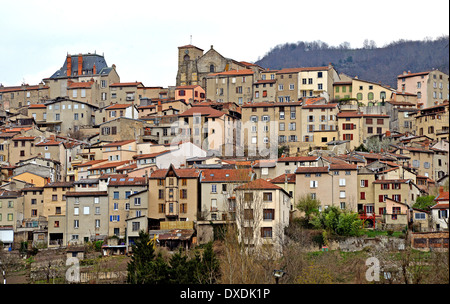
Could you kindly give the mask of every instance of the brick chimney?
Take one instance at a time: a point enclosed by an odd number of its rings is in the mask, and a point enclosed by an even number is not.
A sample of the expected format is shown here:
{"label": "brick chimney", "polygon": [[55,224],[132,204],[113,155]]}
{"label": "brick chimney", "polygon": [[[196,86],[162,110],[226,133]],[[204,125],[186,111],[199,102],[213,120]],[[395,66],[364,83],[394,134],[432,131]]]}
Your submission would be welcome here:
{"label": "brick chimney", "polygon": [[81,52],[78,56],[78,75],[82,75],[82,64],[83,58],[82,60],[82,56]]}
{"label": "brick chimney", "polygon": [[67,73],[66,71],[67,76],[71,76],[72,64],[72,62],[71,55],[67,55]]}
{"label": "brick chimney", "polygon": [[93,75],[97,74],[96,73],[96,66],[94,62],[93,69]]}

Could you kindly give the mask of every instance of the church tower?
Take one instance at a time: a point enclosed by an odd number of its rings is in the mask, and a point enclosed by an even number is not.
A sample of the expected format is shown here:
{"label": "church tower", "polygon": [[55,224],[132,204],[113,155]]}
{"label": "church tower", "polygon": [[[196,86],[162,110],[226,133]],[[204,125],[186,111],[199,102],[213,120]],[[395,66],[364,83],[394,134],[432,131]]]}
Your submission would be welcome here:
{"label": "church tower", "polygon": [[186,45],[178,47],[178,69],[176,82],[176,86],[193,85],[200,85],[198,77],[197,60],[203,56],[203,50],[193,45]]}

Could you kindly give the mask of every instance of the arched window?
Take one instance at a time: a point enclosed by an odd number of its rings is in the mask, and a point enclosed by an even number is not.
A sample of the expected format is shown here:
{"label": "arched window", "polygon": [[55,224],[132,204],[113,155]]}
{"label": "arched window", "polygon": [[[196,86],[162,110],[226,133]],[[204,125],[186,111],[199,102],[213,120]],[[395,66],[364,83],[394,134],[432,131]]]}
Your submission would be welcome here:
{"label": "arched window", "polygon": [[374,94],[371,92],[369,92],[368,95],[368,100],[373,100],[374,98]]}
{"label": "arched window", "polygon": [[385,91],[381,91],[380,94],[380,98],[381,100],[386,99],[386,92]]}
{"label": "arched window", "polygon": [[184,61],[189,61],[190,60],[190,56],[186,54],[184,57]]}
{"label": "arched window", "polygon": [[215,68],[213,64],[211,64],[210,67],[210,72],[215,72]]}
{"label": "arched window", "polygon": [[357,93],[357,100],[362,100],[362,93]]}

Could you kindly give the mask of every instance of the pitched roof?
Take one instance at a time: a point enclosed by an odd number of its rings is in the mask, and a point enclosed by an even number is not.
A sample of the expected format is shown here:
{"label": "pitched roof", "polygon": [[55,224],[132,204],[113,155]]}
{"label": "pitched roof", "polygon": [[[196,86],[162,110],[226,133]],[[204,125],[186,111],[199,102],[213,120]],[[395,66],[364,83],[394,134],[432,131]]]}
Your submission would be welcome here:
{"label": "pitched roof", "polygon": [[153,153],[145,154],[139,154],[132,157],[137,160],[142,159],[144,159],[153,158],[163,154],[165,154],[171,151],[172,150],[166,150],[162,151]]}
{"label": "pitched roof", "polygon": [[144,177],[115,177],[112,175],[109,180],[109,186],[122,186],[141,185],[146,185],[147,179]]}
{"label": "pitched roof", "polygon": [[291,174],[283,174],[274,178],[270,180],[271,183],[278,184],[283,184],[287,181],[288,183],[292,183],[295,184],[296,180],[296,175],[293,173],[289,173]]}
{"label": "pitched roof", "polygon": [[250,69],[244,69],[240,70],[232,70],[218,73],[214,73],[207,75],[210,76],[231,76],[248,75],[253,75],[254,73],[254,71]]}
{"label": "pitched roof", "polygon": [[226,115],[227,114],[221,111],[217,110],[216,110],[210,107],[204,106],[201,106],[197,107],[193,107],[178,115],[181,117],[198,115],[212,117],[220,117],[224,115]]}
{"label": "pitched roof", "polygon": [[328,166],[323,166],[319,167],[298,167],[295,172],[295,174],[300,174],[317,173],[328,173],[329,171],[329,170]]}
{"label": "pitched roof", "polygon": [[383,184],[400,183],[406,183],[410,181],[410,179],[385,179],[383,180],[376,180],[372,182],[375,184]]}
{"label": "pitched roof", "polygon": [[72,197],[91,196],[108,196],[108,192],[106,191],[78,191],[80,192],[73,191],[69,191],[65,193],[66,197]]}
{"label": "pitched roof", "polygon": [[36,144],[35,146],[57,146],[61,144],[62,143],[64,142],[60,141],[56,141],[53,139],[49,139],[51,140],[47,140]]}
{"label": "pitched roof", "polygon": [[202,169],[201,176],[201,181],[204,182],[243,182],[251,180],[252,170],[250,169]]}
{"label": "pitched roof", "polygon": [[278,71],[277,74],[297,73],[299,72],[306,71],[324,71],[329,69],[329,66],[326,66],[322,67],[308,67],[290,68],[285,68]]}
{"label": "pitched roof", "polygon": [[109,168],[114,168],[128,163],[130,161],[126,160],[125,161],[121,161],[109,162],[109,160],[106,164],[102,164],[95,166],[95,165],[90,168],[90,170],[104,169]]}
{"label": "pitched roof", "polygon": [[257,179],[255,180],[250,182],[243,185],[237,187],[235,190],[283,190],[284,192],[284,189],[270,182],[263,179]]}
{"label": "pitched roof", "polygon": [[132,104],[113,104],[108,106],[104,109],[106,110],[119,109],[124,109],[132,106]]}
{"label": "pitched roof", "polygon": [[169,171],[169,170],[173,170],[176,175],[180,178],[198,178],[201,172],[197,169],[193,168],[176,169],[172,167],[167,168],[169,169],[160,169],[153,171],[149,177],[149,179],[164,179]]}
{"label": "pitched roof", "polygon": [[308,161],[309,162],[314,161],[318,161],[319,159],[319,157],[315,156],[293,156],[291,157],[284,157],[278,158],[278,161],[281,162],[304,162]]}
{"label": "pitched roof", "polygon": [[94,165],[99,163],[109,161],[105,159],[100,159],[102,160],[93,160],[89,161],[79,164],[73,164],[74,167],[85,167]]}
{"label": "pitched roof", "polygon": [[122,83],[116,83],[110,84],[110,87],[115,87],[136,86],[143,85],[142,82],[126,82]]}
{"label": "pitched roof", "polygon": [[118,141],[110,143],[103,145],[103,147],[116,147],[125,145],[136,141],[134,140],[126,140],[122,141]]}
{"label": "pitched roof", "polygon": [[303,109],[316,109],[333,108],[337,108],[338,104],[337,103],[321,104],[317,104],[311,103],[313,104],[310,104],[303,106]]}
{"label": "pitched roof", "polygon": [[[449,201],[449,191],[445,191],[447,192],[440,192],[438,196],[433,200],[437,201]],[[448,204],[447,207],[448,209]]]}

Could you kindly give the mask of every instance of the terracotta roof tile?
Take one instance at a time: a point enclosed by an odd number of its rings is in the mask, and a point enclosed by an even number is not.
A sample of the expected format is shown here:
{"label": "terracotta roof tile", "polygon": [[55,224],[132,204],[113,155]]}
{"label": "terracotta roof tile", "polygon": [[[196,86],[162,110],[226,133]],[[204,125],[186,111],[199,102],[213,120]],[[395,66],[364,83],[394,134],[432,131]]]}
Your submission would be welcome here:
{"label": "terracotta roof tile", "polygon": [[201,178],[202,182],[243,182],[251,180],[252,170],[250,169],[202,169]]}
{"label": "terracotta roof tile", "polygon": [[320,167],[298,167],[295,172],[296,174],[300,174],[317,173],[327,173],[329,172],[329,168],[327,166],[324,166]]}
{"label": "terracotta roof tile", "polygon": [[106,191],[78,191],[80,192],[73,191],[69,191],[65,193],[66,197],[72,197],[91,196],[108,196],[108,192]]}
{"label": "terracotta roof tile", "polygon": [[[278,184],[283,184],[287,181],[288,183],[292,183],[295,184],[296,179],[296,175],[293,173],[289,173],[291,174],[283,174],[270,180],[271,183]],[[287,176],[287,180],[286,178]]]}
{"label": "terracotta roof tile", "polygon": [[136,141],[134,140],[126,140],[122,141],[120,141],[109,143],[102,146],[104,147],[116,147],[125,145]]}
{"label": "terracotta roof tile", "polygon": [[124,109],[132,106],[132,104],[113,104],[111,105],[106,107],[105,110],[122,109]]}
{"label": "terracotta roof tile", "polygon": [[198,106],[200,107],[193,107],[178,115],[181,117],[198,115],[212,117],[220,117],[227,114],[223,112],[212,108],[203,106]]}
{"label": "terracotta roof tile", "polygon": [[241,70],[232,70],[218,73],[214,73],[208,75],[210,76],[231,76],[248,75],[253,75],[254,73],[254,71],[250,69],[245,69]]}
{"label": "terracotta roof tile", "polygon": [[282,188],[270,182],[263,179],[258,179],[248,183],[235,188],[235,190],[283,190]]}

